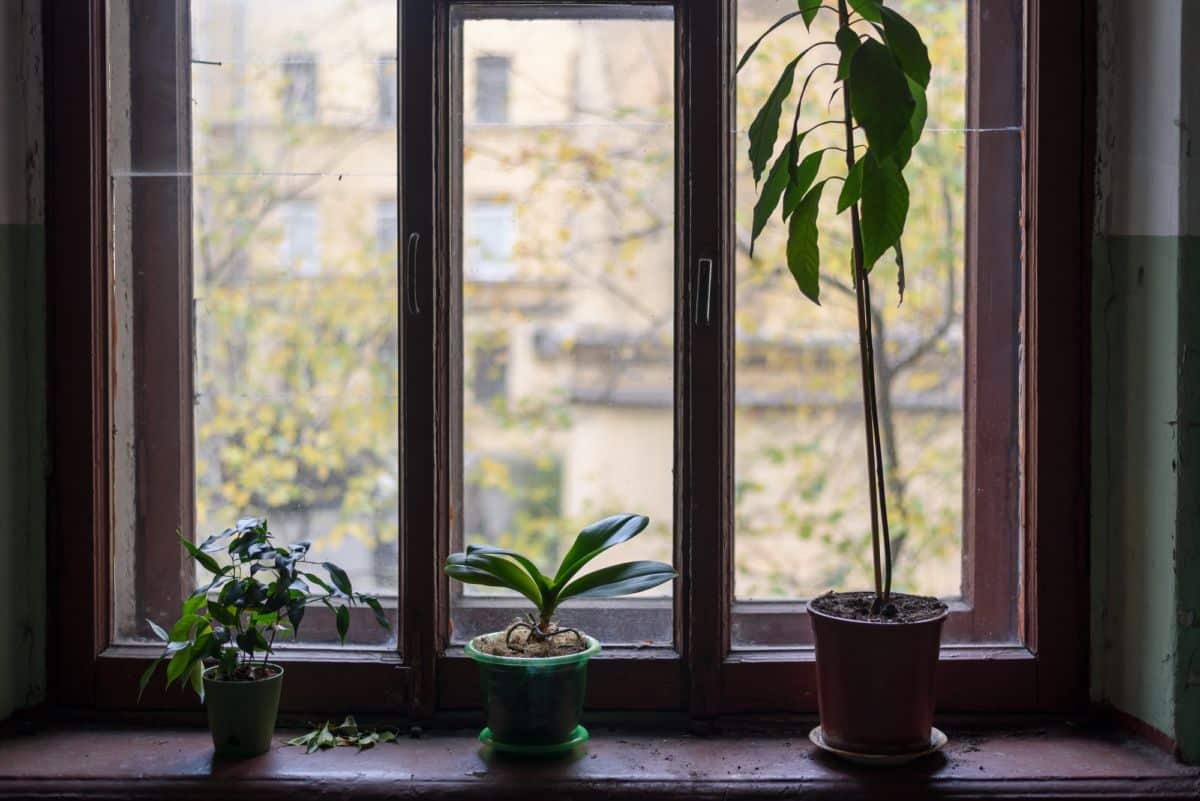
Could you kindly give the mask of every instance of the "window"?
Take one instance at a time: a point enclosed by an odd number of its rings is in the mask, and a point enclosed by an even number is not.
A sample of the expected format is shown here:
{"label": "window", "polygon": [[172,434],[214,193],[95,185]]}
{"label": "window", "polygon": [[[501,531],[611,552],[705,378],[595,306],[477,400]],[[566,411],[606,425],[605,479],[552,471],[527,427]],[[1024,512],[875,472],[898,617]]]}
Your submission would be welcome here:
{"label": "window", "polygon": [[506,123],[509,118],[509,90],[511,61],[508,56],[488,55],[479,55],[474,58],[475,72],[475,123]]}
{"label": "window", "polygon": [[379,253],[388,256],[394,257],[398,241],[398,214],[397,205],[394,199],[376,202],[375,218],[376,222],[376,248]]}
{"label": "window", "polygon": [[395,56],[380,56],[376,63],[376,88],[378,100],[378,120],[382,123],[394,123],[397,119],[398,97],[397,64]]}
{"label": "window", "polygon": [[464,270],[469,281],[502,281],[512,278],[516,273],[514,254],[517,236],[514,204],[508,201],[490,200],[481,200],[471,203],[465,221],[467,243]]}
{"label": "window", "polygon": [[285,117],[291,121],[302,122],[315,120],[317,113],[317,62],[313,53],[286,54],[281,64],[283,75],[283,107]]}
{"label": "window", "polygon": [[311,277],[320,274],[320,236],[317,205],[315,201],[307,199],[282,201],[279,210],[282,232],[282,236],[279,257],[281,268],[287,273],[303,277]]}
{"label": "window", "polygon": [[[288,647],[284,709],[308,713],[314,704],[424,716],[478,705],[478,686],[462,638],[507,623],[521,606],[508,597],[462,592],[437,569],[448,551],[473,538],[526,546],[549,562],[563,532],[619,506],[648,513],[656,524],[627,555],[672,560],[683,576],[661,594],[579,604],[572,620],[607,642],[588,679],[592,708],[712,715],[811,710],[814,676],[802,600],[832,582],[854,581],[856,439],[846,420],[855,403],[839,303],[806,307],[778,273],[778,239],[751,257],[743,249],[750,192],[742,155],[747,117],[777,61],[805,35],[793,24],[774,34],[738,75],[733,54],[795,4],[773,0],[710,3],[346,1],[280,15],[255,2],[181,20],[171,3],[130,14],[128,0],[107,0],[104,25],[76,24],[56,6],[55,53],[90,53],[83,67],[55,55],[54,90],[77,102],[54,105],[50,219],[77,221],[87,235],[49,237],[55,482],[56,508],[53,551],[64,572],[59,619],[85,621],[56,642],[62,698],[85,704],[124,706],[150,653],[142,620],[167,618],[195,581],[173,535],[211,529],[247,510],[349,566],[355,585],[379,591],[395,624],[391,635],[360,625],[349,649],[328,649],[334,628],[315,611],[304,641]],[[939,692],[944,710],[1053,708],[1076,702],[1083,686],[1082,475],[1086,413],[1082,331],[1084,155],[1079,41],[1040,33],[1066,30],[1072,4],[912,2],[945,71],[932,98],[927,150],[915,157],[912,264],[905,306],[878,308],[893,374],[895,460],[914,550],[931,570],[909,572],[909,586],[953,599]],[[374,120],[379,52],[400,52],[397,126]],[[318,62],[331,125],[296,126],[316,116]],[[150,690],[146,703],[168,708],[187,701]]]}

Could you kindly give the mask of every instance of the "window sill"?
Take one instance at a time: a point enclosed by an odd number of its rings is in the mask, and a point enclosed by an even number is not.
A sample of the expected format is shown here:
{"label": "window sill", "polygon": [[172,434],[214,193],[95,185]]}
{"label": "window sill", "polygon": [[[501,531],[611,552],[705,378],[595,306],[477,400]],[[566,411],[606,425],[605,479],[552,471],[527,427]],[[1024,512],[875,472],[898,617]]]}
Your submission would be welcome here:
{"label": "window sill", "polygon": [[206,730],[84,726],[52,729],[0,739],[0,797],[107,797],[136,798],[251,797],[258,799],[313,797],[469,799],[590,798],[854,798],[1004,797],[1009,798],[1195,798],[1200,796],[1200,770],[1184,766],[1143,741],[1112,732],[1062,724],[999,730],[947,725],[951,740],[944,752],[897,770],[851,768],[814,750],[802,730],[707,737],[613,732],[596,728],[592,741],[574,758],[552,763],[505,762],[485,759],[472,732],[436,733],[359,753],[347,748],[309,755],[278,738],[275,749],[262,757],[242,762],[215,762]]}

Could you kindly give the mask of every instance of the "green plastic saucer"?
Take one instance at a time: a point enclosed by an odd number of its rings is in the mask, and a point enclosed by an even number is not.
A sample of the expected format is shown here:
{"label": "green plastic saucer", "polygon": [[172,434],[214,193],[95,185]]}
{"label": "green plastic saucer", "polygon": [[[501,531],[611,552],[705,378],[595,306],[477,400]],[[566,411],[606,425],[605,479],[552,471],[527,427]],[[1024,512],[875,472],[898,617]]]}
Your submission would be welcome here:
{"label": "green plastic saucer", "polygon": [[530,756],[547,756],[563,754],[586,742],[589,738],[589,734],[585,727],[578,725],[572,732],[569,738],[565,741],[553,744],[537,745],[507,744],[495,740],[490,729],[486,727],[479,733],[479,740],[485,745],[492,747],[496,752]]}

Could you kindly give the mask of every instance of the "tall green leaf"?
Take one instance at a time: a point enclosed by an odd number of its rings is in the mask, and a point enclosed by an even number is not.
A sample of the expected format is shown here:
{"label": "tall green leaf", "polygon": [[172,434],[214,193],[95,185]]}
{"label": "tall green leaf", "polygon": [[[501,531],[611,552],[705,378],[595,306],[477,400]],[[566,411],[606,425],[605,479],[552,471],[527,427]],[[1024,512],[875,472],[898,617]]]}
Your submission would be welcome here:
{"label": "tall green leaf", "polygon": [[865,264],[864,268],[869,272],[878,259],[898,242],[905,225],[909,204],[909,193],[907,185],[900,170],[890,158],[881,160],[869,153],[864,159],[861,213],[863,218],[861,226]]}
{"label": "tall green leaf", "polygon": [[337,606],[336,619],[336,627],[340,643],[344,644],[350,623],[350,617],[348,608],[344,605]]}
{"label": "tall green leaf", "polygon": [[863,167],[865,163],[864,159],[859,159],[849,171],[843,184],[837,203],[836,211],[839,215],[860,199],[862,190]]}
{"label": "tall green leaf", "polygon": [[590,524],[581,531],[564,557],[554,578],[554,585],[561,585],[568,580],[591,559],[608,549],[631,539],[645,529],[649,522],[649,518],[642,515],[630,514],[621,514],[608,517]]}
{"label": "tall green leaf", "polygon": [[352,594],[352,586],[349,578],[346,572],[338,566],[330,562],[325,562],[322,566],[327,570],[333,583],[339,591],[348,596]]}
{"label": "tall green leaf", "polygon": [[853,116],[864,130],[871,149],[882,159],[893,154],[910,128],[915,102],[908,88],[908,82],[895,57],[887,47],[872,38],[862,43],[853,58],[848,85],[850,91]]}
{"label": "tall green leaf", "polygon": [[924,88],[928,86],[931,72],[931,64],[926,46],[916,28],[898,13],[890,8],[882,7],[881,12],[884,31],[887,42],[904,72]]}
{"label": "tall green leaf", "polygon": [[925,89],[910,77],[907,81],[914,101],[914,106],[908,129],[891,157],[902,170],[910,160],[912,152],[922,135],[927,120],[928,108]]}
{"label": "tall green leaf", "polygon": [[812,185],[820,168],[822,160],[827,148],[823,148],[810,154],[793,169],[784,194],[782,216],[785,221],[790,217],[802,200],[805,194]]}
{"label": "tall green leaf", "polygon": [[815,19],[823,4],[823,0],[797,0],[799,11],[806,28],[811,28],[811,24]]}
{"label": "tall green leaf", "polygon": [[840,28],[836,35],[835,40],[840,52],[837,74],[837,80],[844,80],[849,77],[850,68],[854,55],[861,45],[860,36],[848,25]]}
{"label": "tall green leaf", "polygon": [[760,190],[753,212],[752,236],[750,246],[750,255],[753,256],[755,242],[769,220],[789,182],[792,161],[795,153],[795,149],[805,136],[801,134],[797,139],[783,149],[772,166]]}
{"label": "tall green leaf", "polygon": [[561,592],[560,599],[579,598],[613,597],[635,593],[657,586],[676,577],[677,573],[670,565],[655,561],[636,561],[605,567],[576,579]]}
{"label": "tall green leaf", "polygon": [[881,9],[882,3],[878,0],[848,0],[850,7],[861,15],[865,19],[872,22],[878,23],[882,21]]}
{"label": "tall green leaf", "polygon": [[827,181],[821,181],[806,194],[790,217],[787,246],[787,256],[788,268],[802,293],[819,306],[819,260],[818,231],[816,221],[819,209],[820,198]]}
{"label": "tall green leaf", "polygon": [[746,64],[762,42],[770,34],[788,21],[802,14],[802,11],[797,11],[786,14],[777,20],[747,48],[736,67],[736,71],[740,71]]}
{"label": "tall green leaf", "polygon": [[752,122],[748,132],[750,141],[749,154],[755,182],[759,181],[765,168],[775,149],[783,103],[792,91],[795,70],[799,57],[788,63],[772,91]]}

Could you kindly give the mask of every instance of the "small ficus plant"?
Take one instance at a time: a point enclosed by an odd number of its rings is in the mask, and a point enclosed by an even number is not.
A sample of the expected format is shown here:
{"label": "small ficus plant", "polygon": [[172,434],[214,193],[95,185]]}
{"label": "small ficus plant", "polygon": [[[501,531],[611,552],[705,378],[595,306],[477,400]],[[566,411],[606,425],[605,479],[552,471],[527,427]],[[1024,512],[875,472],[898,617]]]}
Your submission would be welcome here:
{"label": "small ficus plant", "polygon": [[[309,605],[321,602],[333,612],[339,640],[344,643],[350,624],[349,607],[361,603],[371,608],[380,627],[391,629],[380,603],[374,596],[354,592],[346,571],[331,562],[317,563],[307,559],[310,543],[276,544],[265,519],[243,518],[230,528],[211,536],[198,545],[179,535],[182,544],[193,559],[213,577],[185,600],[180,617],[167,631],[153,621],[147,621],[156,635],[166,643],[163,653],[145,672],[139,681],[139,698],[160,662],[168,660],[166,675],[168,687],[176,681],[188,681],[203,699],[203,675],[206,659],[215,665],[215,679],[228,681],[263,678],[278,634],[295,635]],[[215,555],[223,550],[228,560],[223,565]],[[327,575],[327,579],[312,571],[319,568]]]}
{"label": "small ficus plant", "polygon": [[577,578],[577,574],[585,565],[605,551],[631,539],[643,531],[650,521],[645,515],[620,514],[594,522],[581,531],[555,571],[553,577],[543,574],[529,558],[510,550],[491,546],[468,546],[467,550],[449,555],[444,568],[447,575],[465,583],[510,589],[526,597],[535,606],[536,614],[529,614],[527,621],[514,624],[507,631],[505,643],[511,645],[512,634],[519,629],[528,630],[528,642],[544,642],[560,635],[572,633],[581,640],[579,631],[571,628],[560,628],[554,620],[554,615],[560,604],[569,599],[613,597],[635,593],[657,586],[676,577],[677,573],[670,565],[655,561],[632,561],[604,567]]}
{"label": "small ficus plant", "polygon": [[[819,306],[821,265],[817,223],[824,191],[830,182],[841,183],[834,214],[850,216],[851,242],[849,272],[856,300],[865,419],[875,591],[873,613],[891,613],[892,562],[877,400],[869,277],[873,267],[890,250],[898,266],[898,295],[903,298],[905,275],[901,238],[909,209],[909,192],[903,173],[925,127],[931,63],[918,29],[882,0],[798,0],[798,9],[780,18],[746,50],[737,67],[740,71],[766,36],[798,16],[808,29],[819,14],[837,15],[838,28],[834,39],[811,43],[789,61],[749,128],[749,156],[759,195],[753,212],[751,247],[778,207],[787,226],[786,265],[802,293]],[[832,110],[837,99],[841,113],[801,129],[801,110],[813,76],[822,71],[836,71],[832,95],[819,104]],[[789,134],[777,154],[776,146],[785,104],[791,97],[797,71],[807,55],[816,64],[808,69],[797,98]],[[826,125],[840,126],[845,146],[820,147],[805,153],[807,136]],[[827,151],[843,154],[846,171],[817,180]]]}

